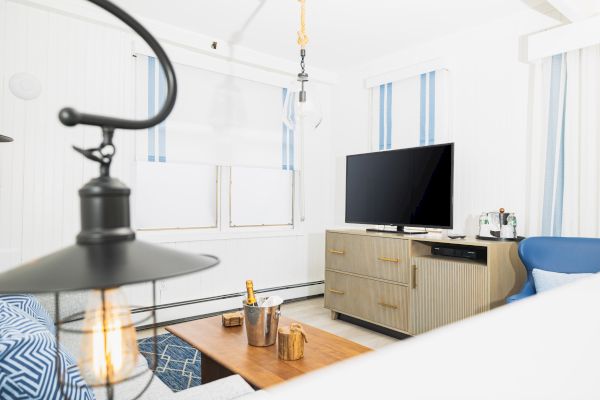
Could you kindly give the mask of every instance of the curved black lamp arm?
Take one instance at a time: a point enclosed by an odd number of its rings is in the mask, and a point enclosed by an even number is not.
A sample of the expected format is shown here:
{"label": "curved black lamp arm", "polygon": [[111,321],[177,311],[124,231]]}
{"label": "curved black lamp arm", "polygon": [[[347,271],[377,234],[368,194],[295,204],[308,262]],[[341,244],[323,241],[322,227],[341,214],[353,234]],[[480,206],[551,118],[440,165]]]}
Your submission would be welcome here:
{"label": "curved black lamp arm", "polygon": [[174,106],[177,94],[177,83],[173,67],[167,55],[156,39],[136,20],[122,9],[108,0],[87,0],[109,12],[134,30],[152,49],[161,65],[166,77],[167,91],[165,101],[160,111],[154,116],[145,120],[131,120],[84,113],[80,113],[72,108],[63,108],[59,113],[59,119],[65,126],[75,126],[79,124],[98,126],[103,128],[103,143],[97,148],[83,150],[85,149],[74,148],[86,157],[101,164],[101,176],[108,176],[111,159],[115,152],[112,140],[114,129],[145,129],[157,125],[167,118]]}

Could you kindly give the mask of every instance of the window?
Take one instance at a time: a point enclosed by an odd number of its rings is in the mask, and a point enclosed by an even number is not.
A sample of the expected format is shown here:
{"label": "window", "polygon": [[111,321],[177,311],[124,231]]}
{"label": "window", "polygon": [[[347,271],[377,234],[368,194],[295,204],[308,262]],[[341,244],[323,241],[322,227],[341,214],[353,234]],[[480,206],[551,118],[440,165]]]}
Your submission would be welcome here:
{"label": "window", "polygon": [[[252,226],[256,227],[293,225],[293,171],[294,159],[293,132],[285,128],[281,121],[282,97],[285,91],[281,87],[214,72],[187,65],[174,63],[178,81],[178,100],[170,117],[163,123],[138,134],[136,138],[136,189],[139,197],[145,199],[136,206],[136,225],[141,229],[218,228],[219,209],[226,209],[218,201],[220,167],[229,169],[230,185],[223,185],[230,193],[222,198],[229,201],[230,227]],[[141,119],[155,114],[164,100],[166,86],[160,66],[155,58],[138,55],[136,64],[137,114]],[[169,204],[178,204],[175,208],[167,209]]]}

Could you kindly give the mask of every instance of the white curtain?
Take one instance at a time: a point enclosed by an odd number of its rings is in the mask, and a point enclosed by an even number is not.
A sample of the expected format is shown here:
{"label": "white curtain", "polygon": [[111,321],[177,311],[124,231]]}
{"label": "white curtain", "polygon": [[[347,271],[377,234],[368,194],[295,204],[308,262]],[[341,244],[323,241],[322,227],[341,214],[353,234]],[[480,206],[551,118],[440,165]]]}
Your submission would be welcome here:
{"label": "white curtain", "polygon": [[528,235],[573,236],[600,236],[600,230],[600,143],[600,45],[553,56],[534,64],[531,104],[531,118],[529,144],[530,151],[529,188],[529,206],[526,230]]}

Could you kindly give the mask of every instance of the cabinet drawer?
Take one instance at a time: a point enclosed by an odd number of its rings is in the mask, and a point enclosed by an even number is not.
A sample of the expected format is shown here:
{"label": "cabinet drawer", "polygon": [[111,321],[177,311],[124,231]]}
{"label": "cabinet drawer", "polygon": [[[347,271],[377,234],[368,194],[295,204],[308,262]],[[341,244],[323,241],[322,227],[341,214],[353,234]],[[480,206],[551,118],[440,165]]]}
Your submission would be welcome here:
{"label": "cabinet drawer", "polygon": [[408,330],[408,311],[409,289],[405,286],[368,279],[331,271],[326,271],[325,284],[325,307],[379,324],[404,331]]}
{"label": "cabinet drawer", "polygon": [[408,252],[408,240],[388,238],[332,233],[327,233],[326,242],[326,267],[332,269],[408,284],[410,274]]}

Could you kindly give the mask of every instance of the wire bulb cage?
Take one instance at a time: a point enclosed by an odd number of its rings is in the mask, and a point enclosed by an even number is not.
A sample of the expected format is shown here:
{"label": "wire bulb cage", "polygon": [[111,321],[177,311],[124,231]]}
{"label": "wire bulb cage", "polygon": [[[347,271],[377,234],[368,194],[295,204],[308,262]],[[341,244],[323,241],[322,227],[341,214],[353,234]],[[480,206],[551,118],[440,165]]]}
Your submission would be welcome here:
{"label": "wire bulb cage", "polygon": [[[62,399],[69,400],[74,388],[66,383],[66,371],[61,368],[64,362],[60,353],[60,342],[62,334],[74,334],[82,336],[80,357],[76,362],[82,376],[90,388],[105,389],[107,400],[113,400],[121,384],[132,381],[139,382],[140,390],[131,400],[136,400],[142,397],[151,384],[158,366],[157,322],[156,315],[156,282],[152,280],[152,306],[149,312],[146,307],[133,307],[128,305],[121,288],[113,288],[90,291],[85,310],[65,317],[60,316],[60,292],[54,292],[55,314],[55,325],[57,379]],[[152,352],[152,361],[149,365],[149,369],[143,369],[139,372],[134,372],[139,356],[135,326],[143,324],[151,321],[153,331]],[[134,323],[131,309],[149,313]],[[83,321],[82,329],[69,327]]]}

